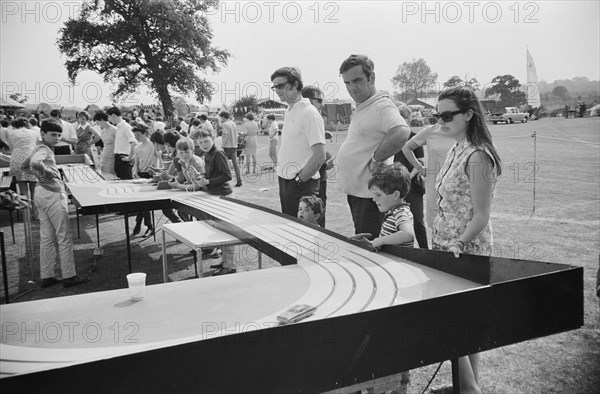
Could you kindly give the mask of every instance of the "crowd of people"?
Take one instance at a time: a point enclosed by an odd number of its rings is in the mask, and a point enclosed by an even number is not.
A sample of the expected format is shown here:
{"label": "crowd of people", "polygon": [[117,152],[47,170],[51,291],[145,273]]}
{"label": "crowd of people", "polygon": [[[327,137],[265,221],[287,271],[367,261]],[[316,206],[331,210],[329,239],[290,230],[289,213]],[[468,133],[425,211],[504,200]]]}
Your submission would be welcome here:
{"label": "crowd of people", "polygon": [[[324,228],[327,205],[327,172],[335,166],[338,179],[338,192],[344,193],[354,226],[350,241],[368,244],[375,252],[385,245],[427,248],[450,252],[457,257],[462,253],[489,255],[492,249],[493,237],[490,213],[496,182],[502,171],[501,161],[485,122],[485,114],[475,94],[466,87],[451,88],[440,94],[434,116],[438,123],[425,127],[416,134],[410,128],[410,110],[396,107],[388,95],[377,90],[374,62],[364,55],[351,55],[342,62],[338,72],[356,106],[346,137],[335,156],[326,150],[326,134],[322,115],[323,93],[317,86],[304,86],[300,69],[282,66],[271,74],[272,89],[288,107],[281,132],[273,115],[268,116],[270,170],[277,174],[281,212]],[[94,113],[80,112],[72,125],[60,119],[60,111],[54,111],[41,124],[25,119],[15,119],[10,129],[4,120],[0,138],[10,150],[10,166],[21,193],[35,201],[33,217],[40,220],[42,286],[49,286],[59,281],[54,275],[54,264],[60,261],[64,286],[84,283],[87,279],[76,275],[68,224],[65,190],[53,156],[62,147],[66,153],[85,153],[107,179],[155,178],[169,182],[170,187],[188,191],[204,190],[211,194],[233,196],[234,187],[242,187],[242,163],[246,174],[257,173],[257,137],[259,130],[254,114],[248,112],[239,128],[227,111],[220,112],[217,128],[203,115],[187,124],[181,119],[175,130],[166,130],[161,118],[125,120],[118,107]],[[461,392],[479,393],[478,355],[474,354],[459,360]],[[222,262],[213,266],[216,275],[236,273],[232,246],[222,249]],[[133,234],[140,234],[142,220],[147,227],[146,235],[154,233],[148,212],[139,212]],[[164,215],[174,222],[190,220],[189,216],[165,208]],[[96,163],[92,150],[101,140],[102,148]],[[58,239],[59,252],[49,253],[53,239]],[[423,161],[423,147],[427,148],[427,165]],[[402,381],[410,380],[407,372]]]}

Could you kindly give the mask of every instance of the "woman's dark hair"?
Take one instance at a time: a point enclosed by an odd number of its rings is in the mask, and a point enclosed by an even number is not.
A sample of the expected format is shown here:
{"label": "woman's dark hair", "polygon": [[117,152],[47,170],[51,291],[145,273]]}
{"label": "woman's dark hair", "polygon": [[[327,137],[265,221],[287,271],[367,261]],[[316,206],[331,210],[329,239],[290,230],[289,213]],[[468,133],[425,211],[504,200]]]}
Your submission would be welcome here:
{"label": "woman's dark hair", "polygon": [[94,114],[93,119],[95,121],[108,121],[108,115],[105,111],[101,110],[99,110]]}
{"label": "woman's dark hair", "polygon": [[246,119],[250,120],[254,120],[254,115],[250,112],[246,114],[245,117]]}
{"label": "woman's dark hair", "polygon": [[487,148],[493,157],[493,165],[496,166],[498,176],[502,174],[501,164],[501,160],[493,143],[491,135],[485,121],[485,113],[478,99],[472,90],[465,87],[456,87],[444,91],[438,96],[438,101],[445,100],[451,100],[462,111],[472,110],[473,115],[469,121],[467,128],[467,138],[470,143],[476,147],[481,148]]}
{"label": "woman's dark hair", "polygon": [[23,117],[20,117],[12,121],[12,127],[15,129],[24,128],[22,127],[29,128],[30,124],[29,120],[27,118]]}

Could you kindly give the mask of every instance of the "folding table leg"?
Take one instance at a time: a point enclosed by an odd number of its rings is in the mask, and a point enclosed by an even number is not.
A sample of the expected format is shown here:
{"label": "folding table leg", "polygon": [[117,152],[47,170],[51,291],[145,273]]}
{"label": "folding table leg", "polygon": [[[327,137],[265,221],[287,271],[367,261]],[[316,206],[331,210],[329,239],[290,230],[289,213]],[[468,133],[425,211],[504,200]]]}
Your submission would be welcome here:
{"label": "folding table leg", "polygon": [[163,278],[165,284],[167,281],[167,266],[166,245],[166,237],[164,229],[162,232],[162,249],[163,269]]}
{"label": "folding table leg", "polygon": [[6,304],[10,303],[9,302],[8,275],[5,249],[4,236],[4,232],[0,231],[0,249],[2,262],[0,263],[2,264],[3,280],[4,287],[5,299]]}
{"label": "folding table leg", "polygon": [[459,359],[454,357],[451,361],[452,380],[453,384],[453,393],[456,394],[460,394],[460,381],[459,376],[460,378],[459,369]]}

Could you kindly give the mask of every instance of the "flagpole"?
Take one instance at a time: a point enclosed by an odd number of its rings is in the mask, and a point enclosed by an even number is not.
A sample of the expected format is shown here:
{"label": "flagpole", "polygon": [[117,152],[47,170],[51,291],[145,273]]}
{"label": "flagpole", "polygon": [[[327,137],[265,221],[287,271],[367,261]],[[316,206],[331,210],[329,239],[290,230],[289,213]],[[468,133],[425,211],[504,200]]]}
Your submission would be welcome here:
{"label": "flagpole", "polygon": [[534,151],[533,172],[533,205],[532,212],[528,220],[528,221],[531,219],[535,212],[536,204],[536,186],[537,180],[536,182],[537,156],[537,134],[535,130],[534,130],[532,135],[530,136],[534,138]]}

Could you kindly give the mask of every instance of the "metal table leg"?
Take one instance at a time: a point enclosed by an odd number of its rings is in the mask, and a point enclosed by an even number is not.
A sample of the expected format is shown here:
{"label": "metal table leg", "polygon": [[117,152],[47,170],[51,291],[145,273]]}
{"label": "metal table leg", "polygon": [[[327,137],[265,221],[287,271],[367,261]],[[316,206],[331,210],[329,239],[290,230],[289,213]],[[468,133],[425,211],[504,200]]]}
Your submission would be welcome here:
{"label": "metal table leg", "polygon": [[133,272],[132,271],[131,259],[130,242],[129,230],[128,217],[128,213],[124,212],[125,227],[126,237],[126,242],[127,254],[129,273]]}

